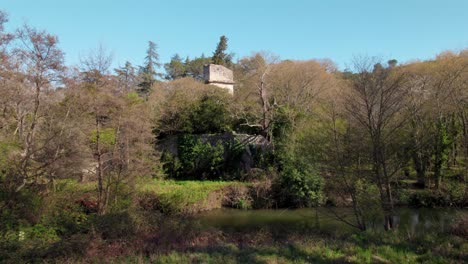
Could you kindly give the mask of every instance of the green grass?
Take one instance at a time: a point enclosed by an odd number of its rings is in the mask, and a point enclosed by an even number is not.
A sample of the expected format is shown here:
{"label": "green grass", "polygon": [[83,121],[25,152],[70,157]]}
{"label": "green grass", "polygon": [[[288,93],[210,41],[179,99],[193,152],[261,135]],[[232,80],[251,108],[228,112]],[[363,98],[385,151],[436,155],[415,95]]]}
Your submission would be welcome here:
{"label": "green grass", "polygon": [[140,193],[145,194],[144,193],[156,196],[161,206],[163,211],[178,212],[190,212],[201,211],[221,207],[221,200],[223,196],[223,191],[226,187],[231,186],[242,185],[246,186],[249,183],[217,181],[186,181],[164,180],[146,180],[137,184],[137,191]]}
{"label": "green grass", "polygon": [[[139,179],[136,185],[136,197],[139,199],[149,198],[153,201],[157,201],[159,209],[168,213],[179,212],[190,213],[212,209],[221,207],[221,204],[225,188],[231,186],[250,186],[250,183],[227,181],[179,181],[173,180],[147,179]],[[78,199],[84,196],[96,199],[97,193],[97,183],[92,181],[91,182],[81,183],[74,180],[69,179],[65,180],[58,180],[56,183],[56,191],[53,196],[57,198],[63,197],[65,199]]]}
{"label": "green grass", "polygon": [[445,235],[438,237],[433,236],[417,239],[407,239],[402,234],[394,233],[382,236],[369,233],[359,235],[358,239],[351,237],[332,237],[316,235],[309,237],[298,237],[285,241],[278,241],[271,243],[234,243],[226,241],[206,246],[195,246],[191,248],[180,250],[174,250],[164,253],[157,253],[146,255],[139,254],[114,258],[111,263],[246,263],[465,263],[467,256],[465,252],[467,245],[466,239],[449,237]]}
{"label": "green grass", "polygon": [[[156,240],[152,238],[145,240],[141,234],[107,241],[95,238],[93,233],[81,234],[84,248],[95,246],[88,251],[96,255],[62,255],[64,259],[57,259],[58,263],[101,263],[104,257],[109,257],[108,263],[278,263],[467,263],[468,241],[464,238],[445,233],[425,234],[419,237],[397,232],[385,232],[373,233],[369,232],[339,235],[317,232],[308,233],[301,230],[291,230],[291,234],[277,235],[267,229],[245,231],[247,232],[222,230],[214,227],[208,230],[199,227],[195,224],[171,224],[171,218],[164,216],[157,232],[165,232],[166,236],[158,235]],[[183,181],[146,179],[138,182],[136,186],[137,196],[152,195],[171,210],[201,209],[216,205],[217,199],[221,198],[225,189],[231,186],[248,186],[247,183],[215,181]],[[69,180],[57,181],[58,197],[73,197],[85,194],[95,195],[96,191],[96,182],[80,183]],[[132,248],[127,253],[119,255],[119,250],[112,253],[111,249],[119,245]],[[75,252],[77,247],[70,243],[70,252]],[[149,251],[142,250],[142,245],[149,245]],[[53,252],[58,251],[56,246],[49,246]],[[33,258],[25,253],[24,259]],[[94,228],[99,231],[99,225],[94,224]],[[27,252],[37,252],[35,248]],[[43,236],[44,230],[38,229]],[[159,240],[157,245],[150,245]],[[57,260],[50,258],[51,263]],[[10,248],[8,252],[16,252]]]}
{"label": "green grass", "polygon": [[73,179],[62,179],[56,181],[56,191],[60,193],[60,192],[70,194],[70,193],[77,194],[90,193],[96,191],[97,191],[97,183],[95,182],[88,182],[82,183],[77,181]]}
{"label": "green grass", "polygon": [[198,194],[202,197],[210,192],[218,190],[230,185],[234,185],[238,184],[240,185],[245,183],[236,182],[216,181],[186,181],[164,180],[146,180],[139,183],[138,182],[137,189],[140,192],[145,192],[149,191],[154,192],[158,194],[172,194],[182,192],[190,191],[194,192]]}

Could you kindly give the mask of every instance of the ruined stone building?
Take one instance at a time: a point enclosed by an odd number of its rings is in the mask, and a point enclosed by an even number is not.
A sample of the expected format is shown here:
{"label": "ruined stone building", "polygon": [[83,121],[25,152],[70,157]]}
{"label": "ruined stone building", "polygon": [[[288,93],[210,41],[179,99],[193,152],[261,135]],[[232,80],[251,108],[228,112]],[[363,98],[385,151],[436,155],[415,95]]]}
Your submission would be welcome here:
{"label": "ruined stone building", "polygon": [[217,86],[228,90],[230,94],[234,94],[234,88],[233,71],[221,65],[211,64],[209,64],[204,66],[204,79],[207,84],[209,84]]}

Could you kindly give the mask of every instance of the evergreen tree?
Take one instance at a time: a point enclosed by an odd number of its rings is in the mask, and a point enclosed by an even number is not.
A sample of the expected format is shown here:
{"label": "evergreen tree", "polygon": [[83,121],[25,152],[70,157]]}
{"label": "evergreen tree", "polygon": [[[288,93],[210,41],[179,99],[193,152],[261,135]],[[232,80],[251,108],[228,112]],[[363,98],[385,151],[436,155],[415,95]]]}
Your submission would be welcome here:
{"label": "evergreen tree", "polygon": [[147,50],[147,54],[145,58],[145,64],[140,69],[140,74],[142,81],[139,85],[139,89],[138,90],[142,95],[147,96],[153,84],[156,82],[157,78],[163,75],[155,70],[158,69],[162,66],[159,62],[159,55],[157,51],[157,44],[149,40],[149,45]]}
{"label": "evergreen tree", "polygon": [[207,64],[211,63],[211,58],[207,58],[203,53],[201,57],[195,58],[191,60],[189,60],[186,63],[187,76],[193,77],[194,79],[202,81],[204,77],[203,74],[203,66]]}
{"label": "evergreen tree", "polygon": [[187,64],[188,57],[185,63],[183,62],[181,57],[177,54],[176,54],[172,57],[170,62],[165,64],[166,75],[165,78],[169,80],[174,80],[180,78],[186,77],[187,75]]}
{"label": "evergreen tree", "polygon": [[232,54],[227,54],[226,51],[228,46],[227,42],[228,38],[223,35],[223,36],[220,37],[220,40],[214,53],[213,52],[212,63],[220,65],[229,66],[232,64]]}
{"label": "evergreen tree", "polygon": [[118,78],[120,86],[120,88],[127,92],[128,92],[136,87],[136,83],[138,78],[136,72],[136,68],[128,61],[126,61],[125,66],[114,69],[115,72]]}

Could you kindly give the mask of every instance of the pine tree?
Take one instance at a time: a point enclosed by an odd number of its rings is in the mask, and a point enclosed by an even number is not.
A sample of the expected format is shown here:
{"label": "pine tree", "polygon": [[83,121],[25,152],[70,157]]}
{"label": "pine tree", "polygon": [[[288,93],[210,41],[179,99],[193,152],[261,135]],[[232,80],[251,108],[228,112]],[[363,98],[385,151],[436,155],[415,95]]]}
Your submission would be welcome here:
{"label": "pine tree", "polygon": [[232,58],[232,54],[226,54],[226,49],[227,51],[228,43],[227,45],[228,38],[223,35],[223,36],[220,37],[220,40],[214,53],[213,52],[212,63],[220,65],[229,66],[231,65]]}
{"label": "pine tree", "polygon": [[127,92],[132,91],[130,90],[135,89],[137,80],[136,69],[129,61],[126,61],[125,66],[114,69],[115,73],[117,74],[118,78],[121,88],[122,89]]}
{"label": "pine tree", "polygon": [[186,65],[188,64],[183,62],[181,57],[177,54],[176,54],[172,57],[170,62],[165,64],[166,75],[165,78],[169,80],[174,80],[180,78],[186,77],[187,76],[187,72]]}
{"label": "pine tree", "polygon": [[156,82],[157,78],[163,75],[155,70],[158,69],[162,66],[159,62],[159,55],[157,51],[157,44],[149,40],[149,45],[147,50],[147,54],[145,58],[145,64],[140,69],[140,74],[142,81],[139,85],[139,93],[145,96],[147,96],[149,93],[153,84]]}

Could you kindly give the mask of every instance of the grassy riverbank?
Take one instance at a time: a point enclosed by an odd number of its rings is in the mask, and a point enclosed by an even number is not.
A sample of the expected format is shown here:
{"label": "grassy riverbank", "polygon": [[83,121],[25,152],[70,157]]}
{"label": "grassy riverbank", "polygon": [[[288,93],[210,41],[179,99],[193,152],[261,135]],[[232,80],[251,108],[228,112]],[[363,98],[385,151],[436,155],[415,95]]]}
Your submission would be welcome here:
{"label": "grassy riverbank", "polygon": [[147,262],[158,263],[466,263],[468,246],[461,238],[449,239],[437,239],[430,237],[409,240],[403,236],[394,234],[381,238],[376,238],[370,234],[354,236],[344,239],[313,236],[306,238],[298,238],[271,244],[242,244],[228,243],[201,248],[197,247],[189,248],[185,251],[171,251],[163,255],[137,256],[125,257],[116,259],[116,262],[125,262],[143,263]]}
{"label": "grassy riverbank", "polygon": [[466,238],[444,234],[429,234],[417,237],[412,237],[405,234],[396,232],[386,233],[359,233],[336,236],[324,233],[315,232],[274,234],[271,230],[263,229],[247,233],[231,232],[223,231],[219,229],[201,230],[194,226],[187,227],[187,222],[171,222],[163,225],[167,229],[151,236],[109,240],[95,239],[91,241],[82,255],[76,254],[52,260],[57,263],[99,263],[103,262],[114,263],[465,263],[468,259],[468,244]]}
{"label": "grassy riverbank", "polygon": [[38,212],[30,212],[31,216],[41,215],[33,226],[19,225],[19,231],[5,233],[0,244],[0,262],[11,263],[103,263],[273,263],[463,263],[468,261],[467,218],[452,228],[416,235],[401,231],[385,232],[362,232],[343,226],[340,233],[332,229],[315,228],[312,224],[297,228],[285,226],[279,229],[267,224],[248,229],[225,228],[221,226],[201,224],[200,220],[193,213],[225,206],[236,207],[231,203],[255,187],[252,183],[200,181],[146,180],[136,183],[136,195],[124,196],[111,207],[112,211],[102,216],[97,215],[93,210],[96,192],[96,183],[80,183],[72,181],[59,181],[56,185],[56,191],[45,195]]}
{"label": "grassy riverbank", "polygon": [[[150,203],[142,206],[146,206],[159,210],[164,213],[194,213],[219,208],[226,204],[226,196],[229,189],[244,189],[252,184],[238,182],[216,181],[185,181],[163,180],[147,180],[138,184],[137,189],[143,203]],[[234,204],[230,206],[236,206]]]}
{"label": "grassy riverbank", "polygon": [[[114,209],[124,209],[133,205],[150,207],[149,209],[159,210],[165,213],[194,213],[223,207],[223,199],[231,189],[240,189],[244,190],[253,185],[251,183],[230,181],[181,181],[169,180],[145,179],[137,182],[135,187],[136,193],[127,193],[125,196],[125,189],[121,190],[123,194],[121,199],[113,202]],[[72,180],[61,180],[56,185],[56,191],[48,196],[53,199],[56,198],[69,200],[69,202],[86,201],[92,204],[96,203],[97,188],[95,182],[81,183]]]}

